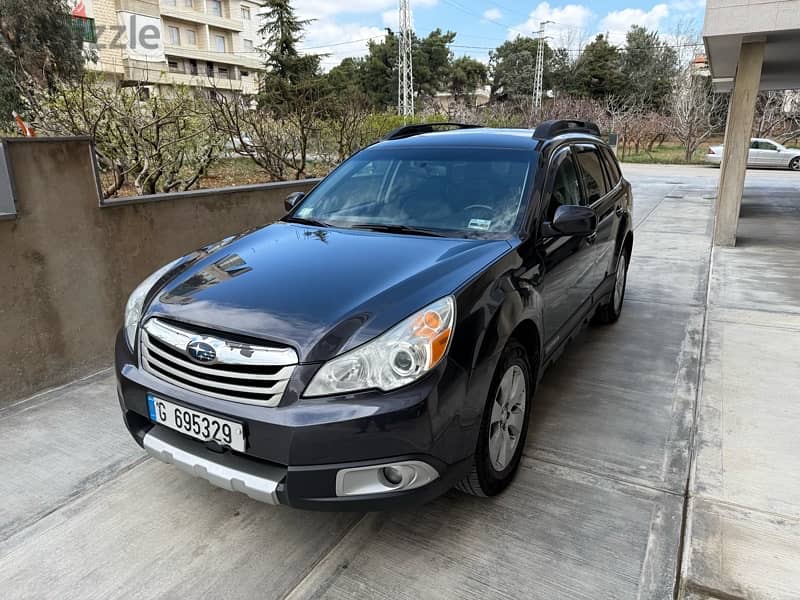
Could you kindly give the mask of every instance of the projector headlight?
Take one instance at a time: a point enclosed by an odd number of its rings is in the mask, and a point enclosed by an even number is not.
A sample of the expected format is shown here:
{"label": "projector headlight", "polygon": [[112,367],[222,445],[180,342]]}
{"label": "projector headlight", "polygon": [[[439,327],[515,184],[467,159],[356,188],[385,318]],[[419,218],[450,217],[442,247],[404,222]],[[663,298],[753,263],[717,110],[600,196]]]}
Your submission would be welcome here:
{"label": "projector headlight", "polygon": [[141,318],[145,299],[152,287],[169,271],[182,261],[182,257],[162,267],[153,273],[137,286],[131,294],[126,304],[124,320],[125,334],[129,347],[133,350],[135,342],[137,329]]}
{"label": "projector headlight", "polygon": [[304,392],[303,397],[309,397],[343,393],[375,388],[388,391],[404,386],[418,379],[437,365],[446,354],[454,329],[455,303],[451,295],[429,305],[373,340],[325,363],[316,374]]}

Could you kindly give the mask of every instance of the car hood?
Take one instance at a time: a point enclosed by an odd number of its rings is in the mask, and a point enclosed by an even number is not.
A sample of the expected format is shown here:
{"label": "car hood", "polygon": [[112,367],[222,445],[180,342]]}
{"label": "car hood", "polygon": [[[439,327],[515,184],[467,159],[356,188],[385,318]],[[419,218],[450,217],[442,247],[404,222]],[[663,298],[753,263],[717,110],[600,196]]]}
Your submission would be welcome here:
{"label": "car hood", "polygon": [[280,222],[202,249],[189,256],[151,297],[145,317],[160,316],[211,329],[275,342],[295,347],[302,363],[323,361],[373,338],[425,305],[453,292],[488,265],[510,250],[511,244],[502,240],[461,239],[389,234],[360,230],[311,227],[292,223]]}

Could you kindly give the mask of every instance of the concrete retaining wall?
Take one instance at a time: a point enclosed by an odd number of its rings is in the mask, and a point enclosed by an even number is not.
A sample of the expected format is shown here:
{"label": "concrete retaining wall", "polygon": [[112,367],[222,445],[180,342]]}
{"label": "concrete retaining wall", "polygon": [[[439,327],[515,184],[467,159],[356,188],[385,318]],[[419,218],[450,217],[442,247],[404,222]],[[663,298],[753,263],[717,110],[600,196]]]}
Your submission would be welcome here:
{"label": "concrete retaining wall", "polygon": [[267,184],[170,194],[105,203],[100,207],[89,139],[9,140],[7,147],[16,196],[17,218],[0,222],[0,408],[44,388],[58,385],[111,365],[113,340],[121,324],[124,304],[130,291],[148,274],[161,265],[196,248],[242,230],[271,222],[283,215],[283,200],[289,192],[309,190],[317,180]]}

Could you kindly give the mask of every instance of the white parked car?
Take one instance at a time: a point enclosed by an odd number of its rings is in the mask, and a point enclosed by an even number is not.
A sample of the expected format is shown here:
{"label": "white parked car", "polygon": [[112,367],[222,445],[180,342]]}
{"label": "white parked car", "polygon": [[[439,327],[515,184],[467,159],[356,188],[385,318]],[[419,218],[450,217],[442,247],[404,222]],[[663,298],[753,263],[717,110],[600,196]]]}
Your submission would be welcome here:
{"label": "white parked car", "polygon": [[[747,167],[784,168],[800,171],[800,149],[790,149],[772,140],[761,138],[752,138],[750,146]],[[720,166],[723,154],[723,145],[710,146],[705,158],[705,162],[716,166]]]}

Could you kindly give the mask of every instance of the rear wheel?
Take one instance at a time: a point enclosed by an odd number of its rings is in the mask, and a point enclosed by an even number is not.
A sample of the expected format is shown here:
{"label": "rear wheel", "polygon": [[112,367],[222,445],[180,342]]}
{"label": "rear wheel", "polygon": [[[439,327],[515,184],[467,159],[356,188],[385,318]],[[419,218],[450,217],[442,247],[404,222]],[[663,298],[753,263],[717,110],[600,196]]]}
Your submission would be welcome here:
{"label": "rear wheel", "polygon": [[534,379],[525,347],[515,340],[511,340],[504,350],[495,373],[485,408],[471,471],[456,487],[465,493],[485,497],[497,495],[510,484],[514,477],[520,461],[527,433]]}
{"label": "rear wheel", "polygon": [[794,158],[793,158],[789,165],[789,168],[795,171],[800,171],[800,157],[796,157]]}
{"label": "rear wheel", "polygon": [[611,324],[617,321],[621,313],[626,286],[628,260],[627,262],[628,255],[624,250],[618,258],[613,288],[610,296],[607,302],[599,307],[594,317],[594,322],[600,324]]}

